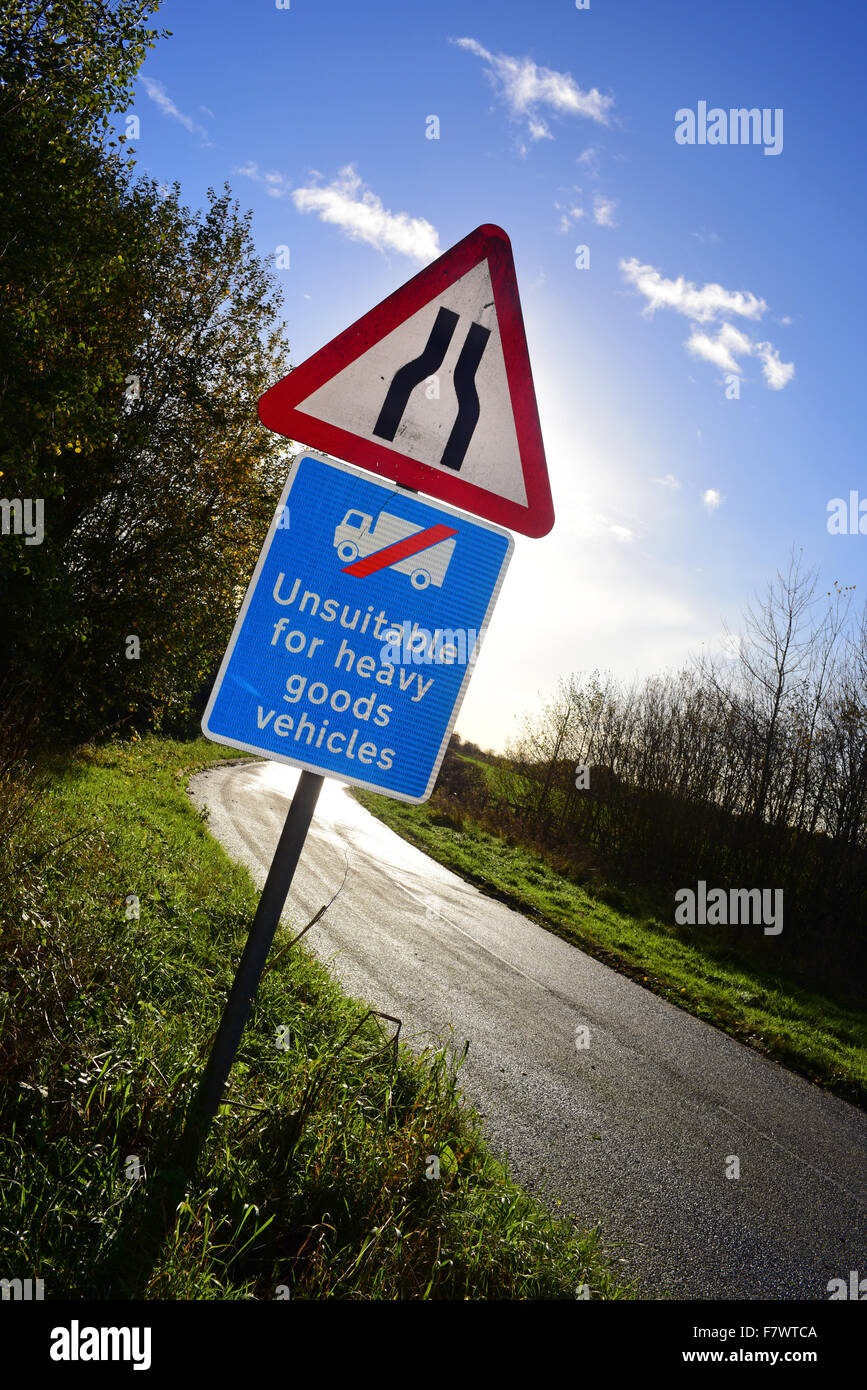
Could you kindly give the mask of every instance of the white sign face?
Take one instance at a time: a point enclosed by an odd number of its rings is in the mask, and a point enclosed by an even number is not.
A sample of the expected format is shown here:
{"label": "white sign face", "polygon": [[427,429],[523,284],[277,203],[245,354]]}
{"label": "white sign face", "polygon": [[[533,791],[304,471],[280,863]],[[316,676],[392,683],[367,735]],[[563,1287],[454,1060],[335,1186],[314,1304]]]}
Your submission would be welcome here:
{"label": "white sign face", "polygon": [[[483,261],[319,388],[298,401],[296,409],[375,444],[386,441],[410,458],[448,472],[458,466],[461,479],[525,507],[527,498],[488,260]],[[456,423],[456,404],[472,412],[464,450],[454,449],[452,467],[441,462]],[[418,380],[407,396],[399,385],[384,419],[382,413],[397,373],[409,364]],[[461,389],[456,370],[463,359],[465,382]]]}

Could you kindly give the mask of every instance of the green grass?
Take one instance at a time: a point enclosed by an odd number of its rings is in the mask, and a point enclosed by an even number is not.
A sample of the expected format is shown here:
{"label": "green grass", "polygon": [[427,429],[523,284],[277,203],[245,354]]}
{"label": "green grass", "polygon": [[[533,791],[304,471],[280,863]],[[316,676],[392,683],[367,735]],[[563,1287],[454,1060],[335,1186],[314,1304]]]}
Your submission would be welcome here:
{"label": "green grass", "polygon": [[[477,1118],[459,1097],[459,1059],[438,1051],[393,1053],[391,1031],[344,994],[302,945],[287,949],[291,929],[281,927],[222,1107],[195,1175],[179,1186],[175,1155],[180,1122],[202,1068],[255,905],[256,892],[247,872],[229,861],[185,796],[190,773],[233,754],[203,741],[183,744],[148,737],[58,758],[44,766],[45,794],[0,847],[0,1263],[4,1277],[43,1277],[48,1298],[273,1299],[285,1288],[293,1299],[573,1299],[580,1284],[595,1298],[633,1297],[599,1255],[597,1231],[580,1231],[520,1190],[486,1151]],[[440,1179],[426,1178],[430,1154],[440,1157]],[[139,898],[140,916],[127,916],[130,894]]]}
{"label": "green grass", "polygon": [[356,789],[357,799],[390,827],[444,865],[656,993],[808,1077],[812,1081],[862,1105],[867,1104],[867,1018],[854,1001],[810,990],[776,962],[772,942],[762,937],[751,945],[751,959],[743,942],[717,932],[713,940],[699,927],[679,927],[646,909],[637,915],[629,910],[636,896],[611,886],[594,892],[562,875],[537,852],[490,833],[469,817],[444,812],[434,801],[416,807]]}

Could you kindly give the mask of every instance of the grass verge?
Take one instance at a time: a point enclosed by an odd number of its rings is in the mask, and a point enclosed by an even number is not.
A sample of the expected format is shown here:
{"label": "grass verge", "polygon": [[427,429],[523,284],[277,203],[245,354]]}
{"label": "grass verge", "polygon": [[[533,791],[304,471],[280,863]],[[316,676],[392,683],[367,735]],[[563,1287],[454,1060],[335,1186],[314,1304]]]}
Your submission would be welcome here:
{"label": "grass verge", "polygon": [[[230,861],[188,801],[185,784],[195,770],[234,755],[214,745],[149,739],[86,749],[43,766],[44,794],[0,845],[0,1269],[4,1277],[43,1278],[47,1298],[573,1299],[582,1285],[593,1299],[634,1297],[598,1253],[598,1235],[556,1218],[516,1186],[485,1150],[477,1118],[459,1099],[457,1060],[443,1052],[395,1051],[381,1023],[344,994],[302,945],[276,956],[289,938],[281,927],[219,1115],[195,1179],[184,1186],[179,1206],[168,1201],[179,1125],[210,1045],[257,899],[248,872]],[[145,1254],[163,1229],[168,1239]]]}
{"label": "grass verge", "polygon": [[661,919],[648,904],[633,911],[641,896],[610,887],[595,892],[561,874],[537,852],[493,834],[466,815],[455,816],[432,803],[411,805],[355,789],[358,800],[393,830],[459,875],[656,993],[832,1091],[863,1106],[867,1104],[867,1030],[864,1010],[854,1001],[813,991],[794,980],[775,963],[772,944],[763,938],[751,947],[756,959],[747,961],[745,944],[715,928],[713,941],[701,927],[678,926]]}

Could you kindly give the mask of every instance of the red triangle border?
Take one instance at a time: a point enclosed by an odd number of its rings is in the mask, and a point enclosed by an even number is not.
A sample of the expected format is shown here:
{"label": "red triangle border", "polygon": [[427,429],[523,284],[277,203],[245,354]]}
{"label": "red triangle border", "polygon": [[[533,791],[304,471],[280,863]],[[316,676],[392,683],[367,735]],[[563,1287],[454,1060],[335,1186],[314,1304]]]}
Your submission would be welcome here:
{"label": "red triangle border", "polygon": [[[271,430],[496,523],[536,538],[546,535],[554,525],[554,513],[512,252],[508,235],[494,224],[484,224],[468,235],[266,391],[259,401],[259,419]],[[407,456],[381,443],[374,443],[296,409],[297,401],[305,399],[484,259],[488,260],[527,499],[526,507]]]}

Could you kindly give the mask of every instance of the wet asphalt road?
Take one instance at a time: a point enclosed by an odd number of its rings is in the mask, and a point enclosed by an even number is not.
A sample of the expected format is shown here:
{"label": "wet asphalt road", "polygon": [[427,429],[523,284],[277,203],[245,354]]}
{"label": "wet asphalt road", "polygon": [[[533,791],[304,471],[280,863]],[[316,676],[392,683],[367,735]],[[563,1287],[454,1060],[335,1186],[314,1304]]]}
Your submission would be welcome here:
{"label": "wet asphalt road", "polygon": [[[665,1291],[676,1298],[827,1299],[828,1280],[867,1270],[866,1116],[645,990],[464,882],[384,827],[335,782],[326,780],[287,905],[287,915],[299,928],[335,893],[348,869],[344,891],[305,940],[353,995],[403,1020],[402,1038],[419,1047],[437,1040],[471,1044],[461,1072],[461,1089],[482,1114],[493,1151],[507,1155],[513,1176],[552,1205],[602,1227],[604,1247],[649,1298]],[[199,774],[190,785],[194,801],[209,808],[211,830],[234,858],[245,863],[262,885],[298,774],[280,764],[246,763]],[[730,1155],[740,1160],[740,1179],[726,1178]],[[576,1027],[589,1029],[589,1047],[576,1047]]]}

